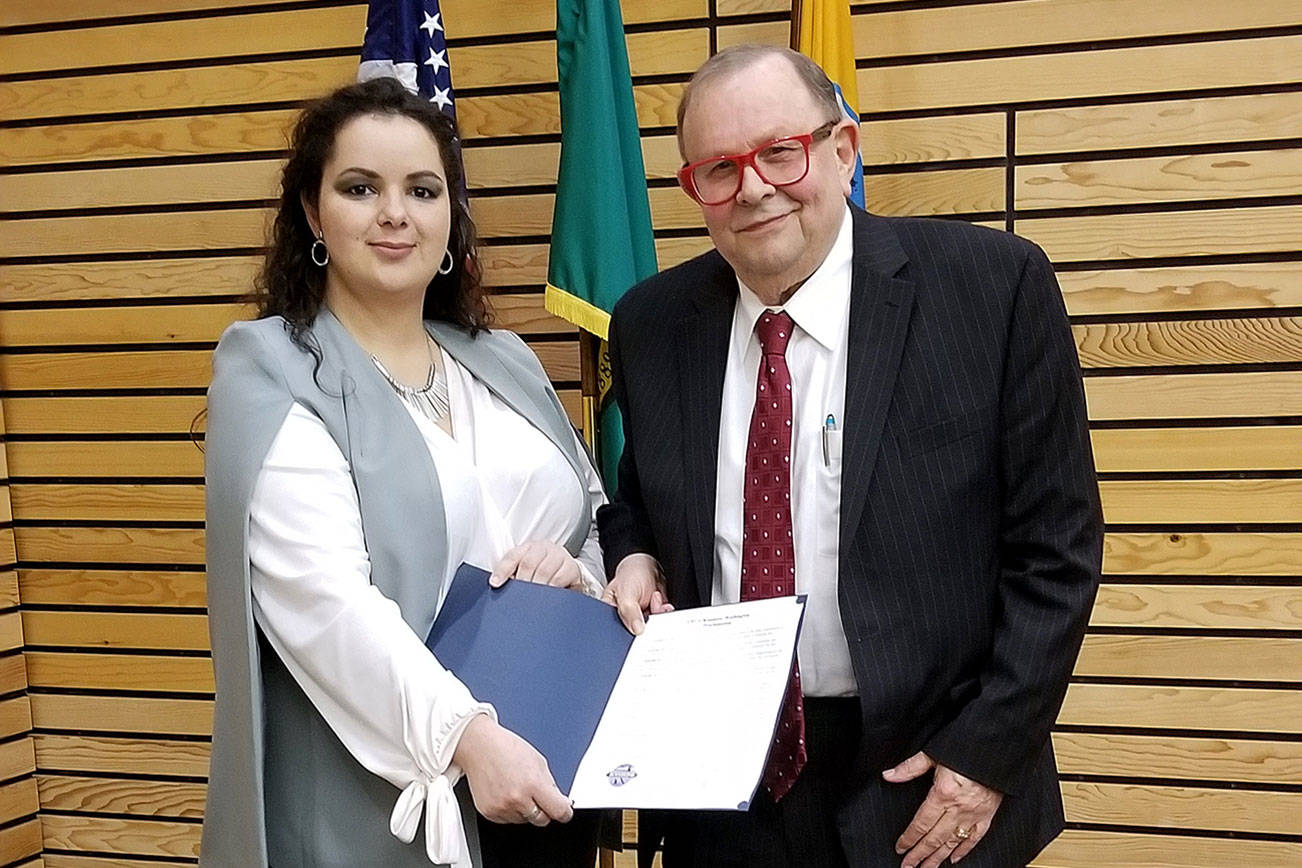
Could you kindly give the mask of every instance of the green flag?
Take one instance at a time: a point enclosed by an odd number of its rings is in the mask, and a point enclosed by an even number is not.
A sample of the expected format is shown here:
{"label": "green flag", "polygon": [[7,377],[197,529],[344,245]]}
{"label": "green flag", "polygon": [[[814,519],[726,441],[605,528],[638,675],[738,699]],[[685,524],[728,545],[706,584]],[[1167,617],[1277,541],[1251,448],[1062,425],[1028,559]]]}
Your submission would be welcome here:
{"label": "green flag", "polygon": [[658,271],[645,176],[622,21],[618,0],[557,0],[557,50],[562,142],[545,300],[546,309],[601,338],[598,406],[594,408],[597,450],[604,479],[613,486],[623,439],[617,408],[607,399],[610,379],[605,345],[611,308],[627,288]]}

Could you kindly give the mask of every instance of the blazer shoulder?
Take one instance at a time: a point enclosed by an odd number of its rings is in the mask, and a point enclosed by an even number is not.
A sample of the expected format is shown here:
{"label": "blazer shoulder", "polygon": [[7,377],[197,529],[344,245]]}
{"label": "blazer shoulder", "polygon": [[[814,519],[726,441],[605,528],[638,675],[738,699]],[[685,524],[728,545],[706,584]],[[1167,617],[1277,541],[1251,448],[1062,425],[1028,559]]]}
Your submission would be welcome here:
{"label": "blazer shoulder", "polygon": [[502,360],[512,364],[516,369],[531,372],[544,383],[550,382],[536,353],[520,335],[509,329],[499,328],[480,331],[473,340],[484,342],[485,348]]}
{"label": "blazer shoulder", "polygon": [[1044,258],[1044,254],[1036,244],[1011,232],[961,221],[932,218],[879,218],[887,220],[911,260],[958,260],[970,262],[977,257],[1020,269],[1031,258]]}
{"label": "blazer shoulder", "polygon": [[622,321],[637,321],[647,317],[658,319],[663,318],[666,312],[682,308],[687,303],[689,293],[704,286],[708,286],[722,279],[733,280],[733,272],[721,255],[714,248],[689,260],[661,271],[631,287],[614,306],[611,317]]}

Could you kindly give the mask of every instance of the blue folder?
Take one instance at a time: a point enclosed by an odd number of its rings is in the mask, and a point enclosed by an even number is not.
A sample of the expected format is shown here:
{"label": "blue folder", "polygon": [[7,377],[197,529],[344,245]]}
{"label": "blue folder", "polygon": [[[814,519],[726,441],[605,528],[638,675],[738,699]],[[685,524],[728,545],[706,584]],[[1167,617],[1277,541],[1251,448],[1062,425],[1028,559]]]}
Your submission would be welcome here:
{"label": "blue folder", "polygon": [[581,759],[593,737],[633,640],[613,607],[573,591],[514,580],[495,590],[488,585],[489,572],[463,563],[458,570],[426,642],[440,663],[453,672],[478,700],[493,703],[502,725],[523,737],[546,757],[559,790],[569,793]]}

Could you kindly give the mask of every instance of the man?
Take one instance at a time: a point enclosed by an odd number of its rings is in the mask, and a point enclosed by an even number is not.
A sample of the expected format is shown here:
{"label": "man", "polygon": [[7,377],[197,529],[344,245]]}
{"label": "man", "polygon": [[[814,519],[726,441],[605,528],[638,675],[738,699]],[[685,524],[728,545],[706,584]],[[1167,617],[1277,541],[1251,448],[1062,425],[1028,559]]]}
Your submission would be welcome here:
{"label": "man", "polygon": [[926,866],[962,860],[973,866],[1022,866],[1062,829],[1063,813],[1048,732],[1061,704],[1097,586],[1101,554],[1101,520],[1076,356],[1052,269],[1041,251],[1017,237],[952,221],[876,218],[846,203],[859,137],[817,65],[786,49],[740,45],[708,60],[689,83],[679,109],[680,183],[699,204],[715,249],[632,288],[613,311],[610,334],[614,385],[627,437],[614,500],[597,518],[612,580],[606,595],[636,633],[645,613],[797,592],[809,595],[797,661],[762,788],[748,812],[669,812],[645,817],[643,846],[664,840],[664,866]]}

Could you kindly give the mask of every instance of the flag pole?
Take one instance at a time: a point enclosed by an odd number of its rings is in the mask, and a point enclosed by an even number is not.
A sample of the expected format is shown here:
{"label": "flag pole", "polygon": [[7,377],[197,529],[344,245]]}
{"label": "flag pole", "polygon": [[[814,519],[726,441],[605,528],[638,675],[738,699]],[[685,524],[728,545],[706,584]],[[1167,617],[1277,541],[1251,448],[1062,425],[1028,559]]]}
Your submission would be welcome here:
{"label": "flag pole", "polygon": [[600,337],[583,329],[579,329],[581,392],[582,432],[585,442],[592,453],[597,455],[597,421],[599,396],[598,375],[598,367],[600,356]]}
{"label": "flag pole", "polygon": [[791,22],[790,33],[790,48],[796,51],[800,51],[800,24],[802,16],[802,0],[792,0]]}

